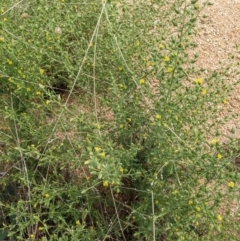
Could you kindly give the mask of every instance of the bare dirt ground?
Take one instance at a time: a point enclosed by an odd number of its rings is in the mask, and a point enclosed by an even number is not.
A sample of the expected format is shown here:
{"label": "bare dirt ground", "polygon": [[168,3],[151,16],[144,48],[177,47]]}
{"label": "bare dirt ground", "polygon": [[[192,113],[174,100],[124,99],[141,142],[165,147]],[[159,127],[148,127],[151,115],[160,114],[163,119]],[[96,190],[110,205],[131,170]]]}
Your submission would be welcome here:
{"label": "bare dirt ground", "polygon": [[[198,44],[196,51],[199,55],[199,58],[197,62],[197,67],[203,67],[209,71],[220,70],[222,65],[229,63],[229,54],[234,54],[236,58],[235,64],[240,61],[240,57],[236,50],[236,46],[240,44],[240,0],[211,0],[212,6],[209,6],[203,9],[201,15],[206,15],[209,17],[204,20],[199,20],[197,25],[198,33],[196,40]],[[231,95],[227,100],[227,104],[219,106],[219,118],[222,118],[227,115],[227,109],[238,115],[237,117],[229,121],[221,127],[222,137],[220,141],[224,143],[229,142],[225,135],[238,139],[240,138],[240,84],[237,84]],[[239,201],[236,197],[236,200],[226,200],[226,205],[222,206],[219,211],[222,215],[228,208],[230,211],[230,216],[235,217],[232,222],[240,222],[236,215],[239,211]],[[240,79],[240,75],[238,73],[237,80],[233,73],[227,81],[233,83]],[[233,233],[238,237],[240,231],[238,227]],[[232,66],[235,71],[240,71],[240,66]],[[205,0],[200,0],[197,2],[201,5]],[[232,133],[231,129],[235,129],[235,133]],[[220,60],[222,64],[219,63]]]}
{"label": "bare dirt ground", "polygon": [[[229,63],[228,55],[236,52],[236,49],[236,45],[240,45],[240,0],[211,0],[212,6],[204,7],[202,11],[201,15],[207,15],[208,18],[198,21],[197,27],[198,31],[198,35],[196,41],[198,44],[196,51],[199,55],[199,58],[197,62],[197,67],[202,67],[210,71],[221,69],[222,65],[218,62],[221,61],[223,65]],[[222,137],[221,142],[227,142],[227,139],[223,136],[230,135],[234,138],[240,138],[240,83],[235,88],[231,95],[227,100],[227,104],[220,107],[220,117],[224,117],[226,114],[226,108],[233,113],[238,114],[238,116],[221,127]],[[237,82],[237,80],[234,75],[229,77],[229,83]],[[240,71],[240,66],[232,66],[236,71]],[[198,1],[199,6],[202,6],[204,0]],[[238,57],[238,61],[240,60],[239,55],[236,53],[234,57]],[[240,79],[240,75],[238,75],[238,79]],[[235,129],[235,133],[231,132]]]}

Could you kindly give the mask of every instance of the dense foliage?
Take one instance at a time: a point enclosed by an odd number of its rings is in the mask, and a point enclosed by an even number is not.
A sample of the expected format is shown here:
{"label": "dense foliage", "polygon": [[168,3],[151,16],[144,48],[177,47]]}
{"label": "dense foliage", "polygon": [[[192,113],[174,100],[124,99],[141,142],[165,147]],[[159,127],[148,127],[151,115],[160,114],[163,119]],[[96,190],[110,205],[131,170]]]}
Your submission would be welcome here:
{"label": "dense foliage", "polygon": [[[0,166],[2,171],[0,201],[1,210],[0,223],[0,240],[82,240],[136,240],[140,241],[211,240],[239,239],[235,230],[239,227],[235,211],[239,191],[238,182],[240,177],[234,162],[239,150],[239,140],[229,139],[228,144],[222,144],[219,126],[232,116],[227,111],[227,98],[234,86],[226,83],[234,56],[229,60],[229,66],[223,66],[222,70],[211,72],[196,68],[197,54],[193,54],[196,44],[193,40],[196,32],[195,23],[202,16],[200,11],[210,3],[200,5],[197,0],[147,1],[135,1],[126,0],[116,1],[84,0],[51,0],[23,1],[3,0],[1,7],[0,32],[0,84],[1,90],[0,129],[1,147]],[[226,111],[226,119],[218,119],[219,109]]]}

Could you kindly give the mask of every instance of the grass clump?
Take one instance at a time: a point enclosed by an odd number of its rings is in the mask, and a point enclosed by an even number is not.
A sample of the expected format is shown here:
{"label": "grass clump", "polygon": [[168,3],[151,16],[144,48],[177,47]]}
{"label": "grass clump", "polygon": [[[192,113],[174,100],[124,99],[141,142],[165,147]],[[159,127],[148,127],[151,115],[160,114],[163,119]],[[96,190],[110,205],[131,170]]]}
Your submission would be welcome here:
{"label": "grass clump", "polygon": [[195,24],[203,7],[207,7],[208,2],[199,6],[197,1],[140,1],[136,4],[129,1],[76,1],[40,0],[31,2],[4,1],[1,7],[0,37],[2,65],[0,69],[1,103],[1,139],[6,145],[1,152],[1,165],[4,175],[1,179],[1,207],[2,211],[0,239],[17,240],[213,240],[223,240],[231,235],[231,240],[237,240],[235,233],[231,231],[233,215],[230,211],[237,196],[239,175],[235,170],[234,161],[239,149],[239,143],[232,139],[227,149],[219,141],[221,134],[217,127],[225,121],[218,118],[219,105],[226,106],[227,98],[233,86],[228,86],[226,79],[231,68],[227,66],[220,71],[208,73],[193,66],[197,59],[197,54],[190,58],[189,50],[194,49]]}

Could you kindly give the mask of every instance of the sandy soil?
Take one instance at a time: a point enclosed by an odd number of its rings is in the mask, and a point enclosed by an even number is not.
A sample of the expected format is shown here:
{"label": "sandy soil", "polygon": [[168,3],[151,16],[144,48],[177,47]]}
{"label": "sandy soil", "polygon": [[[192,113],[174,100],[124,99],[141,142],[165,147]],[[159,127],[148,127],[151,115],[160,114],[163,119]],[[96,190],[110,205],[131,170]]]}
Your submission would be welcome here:
{"label": "sandy soil", "polygon": [[[202,11],[201,15],[207,15],[209,18],[199,20],[197,25],[198,31],[198,35],[196,39],[198,46],[195,52],[199,53],[199,58],[197,62],[197,67],[202,67],[210,71],[219,70],[221,67],[220,61],[224,64],[229,64],[229,54],[235,53],[234,55],[236,59],[235,64],[240,60],[240,55],[236,51],[236,45],[240,45],[240,0],[211,0],[212,6],[204,7]],[[221,127],[222,137],[222,142],[228,142],[224,135],[230,135],[235,138],[240,138],[240,83],[235,88],[231,96],[227,100],[227,105],[220,107],[220,118],[227,114],[226,108],[234,113],[238,114],[238,116]],[[234,75],[228,79],[229,83],[235,82],[240,79],[240,75],[237,76],[237,79]],[[236,71],[240,71],[240,66],[232,66]],[[202,7],[204,0],[198,0],[198,4]],[[231,132],[235,129],[235,133]]]}

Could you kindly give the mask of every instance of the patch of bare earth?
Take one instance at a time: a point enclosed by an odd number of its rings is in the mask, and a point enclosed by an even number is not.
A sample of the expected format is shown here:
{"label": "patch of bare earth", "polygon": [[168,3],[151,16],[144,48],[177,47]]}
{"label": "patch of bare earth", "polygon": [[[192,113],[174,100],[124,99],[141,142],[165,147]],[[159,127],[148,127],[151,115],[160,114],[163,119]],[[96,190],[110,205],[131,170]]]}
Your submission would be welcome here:
{"label": "patch of bare earth", "polygon": [[[236,66],[240,59],[240,55],[236,50],[236,46],[240,45],[240,0],[211,0],[212,5],[203,9],[201,15],[207,15],[208,17],[204,19],[200,19],[197,24],[198,34],[196,40],[198,46],[195,51],[200,55],[195,67],[206,69],[207,73],[216,70],[221,72],[222,66],[228,66],[231,60],[229,58],[230,54],[234,54],[233,66],[231,64],[232,72],[226,81],[230,84],[235,83],[240,80],[240,75],[234,74],[240,71],[240,66]],[[240,84],[238,83],[231,94],[227,99],[227,105],[219,105],[219,118],[223,118],[230,113],[238,115],[220,127],[222,135],[220,141],[227,144],[229,139],[225,136],[230,136],[236,139],[240,139]],[[226,198],[226,203],[220,208],[219,213],[223,215],[228,211],[233,218],[232,222],[236,224],[239,222],[239,217],[237,217],[237,213],[239,213],[239,201],[237,197],[234,200]],[[240,231],[238,227],[235,231],[231,230],[231,235],[239,235]],[[226,187],[222,187],[222,192],[227,193]],[[203,4],[204,0],[199,0],[198,3]],[[215,187],[215,183],[211,185]],[[235,129],[235,132],[231,131]]]}
{"label": "patch of bare earth", "polygon": [[[222,67],[229,65],[231,60],[229,58],[230,54],[233,54],[235,59],[232,66],[232,72],[227,80],[229,84],[236,83],[240,78],[239,73],[236,77],[235,73],[240,71],[240,66],[236,66],[240,59],[240,55],[236,50],[236,46],[240,45],[240,0],[212,0],[210,1],[213,5],[203,8],[201,15],[207,15],[207,18],[201,18],[197,24],[198,34],[196,40],[198,46],[195,51],[200,55],[196,64],[198,68],[203,68],[210,72],[215,71],[213,70],[221,71]],[[240,84],[237,84],[234,89],[230,97],[227,98],[227,104],[219,107],[219,118],[222,118],[228,115],[229,111],[233,114],[237,114],[237,117],[229,121],[224,125],[220,127],[222,136],[220,141],[225,143],[229,141],[225,136],[230,136],[233,138],[240,138]],[[201,0],[197,2],[202,5],[205,0]]]}

